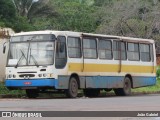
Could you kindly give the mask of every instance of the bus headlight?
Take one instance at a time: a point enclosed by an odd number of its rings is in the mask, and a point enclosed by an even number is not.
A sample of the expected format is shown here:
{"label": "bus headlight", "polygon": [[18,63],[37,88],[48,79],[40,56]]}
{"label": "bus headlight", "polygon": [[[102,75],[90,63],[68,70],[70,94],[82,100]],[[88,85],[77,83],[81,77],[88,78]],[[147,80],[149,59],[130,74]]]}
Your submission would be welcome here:
{"label": "bus headlight", "polygon": [[43,73],[43,77],[47,77],[47,76],[46,72],[44,75]]}
{"label": "bus headlight", "polygon": [[16,75],[13,75],[13,78],[16,78]]}
{"label": "bus headlight", "polygon": [[9,73],[8,78],[12,78],[13,76],[14,75],[10,74]]}
{"label": "bus headlight", "polygon": [[42,77],[42,74],[37,75],[40,77]]}

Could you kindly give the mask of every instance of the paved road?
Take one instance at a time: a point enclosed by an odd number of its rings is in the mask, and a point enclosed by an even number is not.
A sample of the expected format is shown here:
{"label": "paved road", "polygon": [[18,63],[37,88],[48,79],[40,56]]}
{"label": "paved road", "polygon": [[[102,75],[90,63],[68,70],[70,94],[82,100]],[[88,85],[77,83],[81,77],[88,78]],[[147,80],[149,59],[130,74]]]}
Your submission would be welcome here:
{"label": "paved road", "polygon": [[[60,98],[42,99],[0,99],[0,111],[160,111],[160,95],[158,94],[151,94],[147,95],[136,95],[124,97],[111,96],[105,97],[94,98],[90,98],[82,97],[74,99]],[[124,118],[124,120],[132,120],[130,117],[130,119]],[[155,120],[159,120],[160,118],[152,118]],[[119,118],[114,119],[117,120],[119,120]],[[148,117],[147,120],[150,120]],[[142,120],[144,119],[140,119],[138,120]],[[101,120],[101,119],[102,118],[98,119]]]}
{"label": "paved road", "polygon": [[136,95],[124,97],[111,96],[105,97],[94,98],[90,98],[82,97],[74,99],[62,98],[42,99],[0,99],[0,111],[8,110],[27,111],[31,111],[29,110],[36,111],[43,111],[41,110],[48,111],[86,111],[112,111],[142,111],[146,110],[153,111],[160,111],[160,94],[150,94],[146,95]]}

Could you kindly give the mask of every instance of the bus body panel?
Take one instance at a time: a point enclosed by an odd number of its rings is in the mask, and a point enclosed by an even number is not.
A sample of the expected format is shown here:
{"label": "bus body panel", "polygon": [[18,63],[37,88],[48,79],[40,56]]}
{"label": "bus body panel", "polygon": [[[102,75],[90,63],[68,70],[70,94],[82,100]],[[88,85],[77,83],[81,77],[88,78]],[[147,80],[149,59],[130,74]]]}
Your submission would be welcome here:
{"label": "bus body panel", "polygon": [[68,89],[68,85],[70,76],[64,75],[66,76],[58,76],[58,84],[57,89]]}
{"label": "bus body panel", "polygon": [[[46,87],[51,88],[49,87],[56,89],[68,89],[69,76],[62,76],[57,79],[30,79],[26,80],[22,79],[7,79],[5,82],[6,87],[10,88],[20,88],[22,89],[26,87],[28,88],[31,87],[40,87],[38,88]],[[118,77],[112,76],[96,76],[92,77],[86,76],[88,77],[80,77],[81,80],[82,78],[80,85],[81,85],[80,88],[115,88],[122,88],[123,86],[123,84],[124,76],[116,76]],[[147,77],[137,76],[132,78],[133,84],[133,88],[145,86],[154,85],[156,84],[156,77]]]}
{"label": "bus body panel", "polygon": [[56,79],[7,79],[5,82],[6,87],[9,87],[7,88],[12,87],[14,88],[15,87],[23,88],[28,87],[49,87],[58,88],[58,80]]}
{"label": "bus body panel", "polygon": [[133,88],[141,87],[146,86],[151,86],[156,84],[156,77],[155,76],[151,77],[141,76],[134,76],[132,77],[133,81]]}
{"label": "bus body panel", "polygon": [[123,86],[123,84],[124,76],[116,76],[118,77],[112,76],[97,76],[93,77],[86,77],[86,88],[122,88]]}

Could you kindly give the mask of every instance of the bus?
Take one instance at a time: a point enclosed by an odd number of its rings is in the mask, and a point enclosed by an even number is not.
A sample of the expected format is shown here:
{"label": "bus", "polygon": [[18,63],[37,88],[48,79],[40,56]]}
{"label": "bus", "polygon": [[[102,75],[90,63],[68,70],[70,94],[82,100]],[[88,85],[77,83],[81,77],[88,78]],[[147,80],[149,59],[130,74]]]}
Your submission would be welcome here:
{"label": "bus", "polygon": [[[60,92],[65,93],[68,97],[72,98],[76,98],[78,94],[78,90],[83,90],[84,95],[90,97],[95,97],[99,95],[101,90],[109,91],[114,90],[115,94],[119,96],[126,96],[131,94],[131,89],[136,88],[147,86],[151,86],[156,84],[156,63],[155,44],[154,40],[137,38],[118,36],[107,35],[86,33],[79,32],[65,31],[51,31],[47,30],[45,31],[39,31],[23,32],[12,35],[8,44],[9,44],[8,56],[6,68],[6,74],[5,85],[9,90],[13,90],[20,89],[25,90],[28,98],[35,98],[39,96],[39,93],[48,92]],[[3,53],[5,53],[6,46],[4,45]]]}

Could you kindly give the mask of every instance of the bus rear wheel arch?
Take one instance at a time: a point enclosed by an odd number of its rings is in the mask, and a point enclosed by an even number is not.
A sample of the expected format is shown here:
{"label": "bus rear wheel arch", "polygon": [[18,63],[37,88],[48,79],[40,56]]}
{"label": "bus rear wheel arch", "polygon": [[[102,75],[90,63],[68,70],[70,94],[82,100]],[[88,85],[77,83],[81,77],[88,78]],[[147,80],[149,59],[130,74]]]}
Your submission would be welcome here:
{"label": "bus rear wheel arch", "polygon": [[124,79],[123,86],[123,88],[120,88],[114,89],[115,94],[118,96],[127,96],[131,95],[131,91],[132,85],[130,77],[126,76]]}

